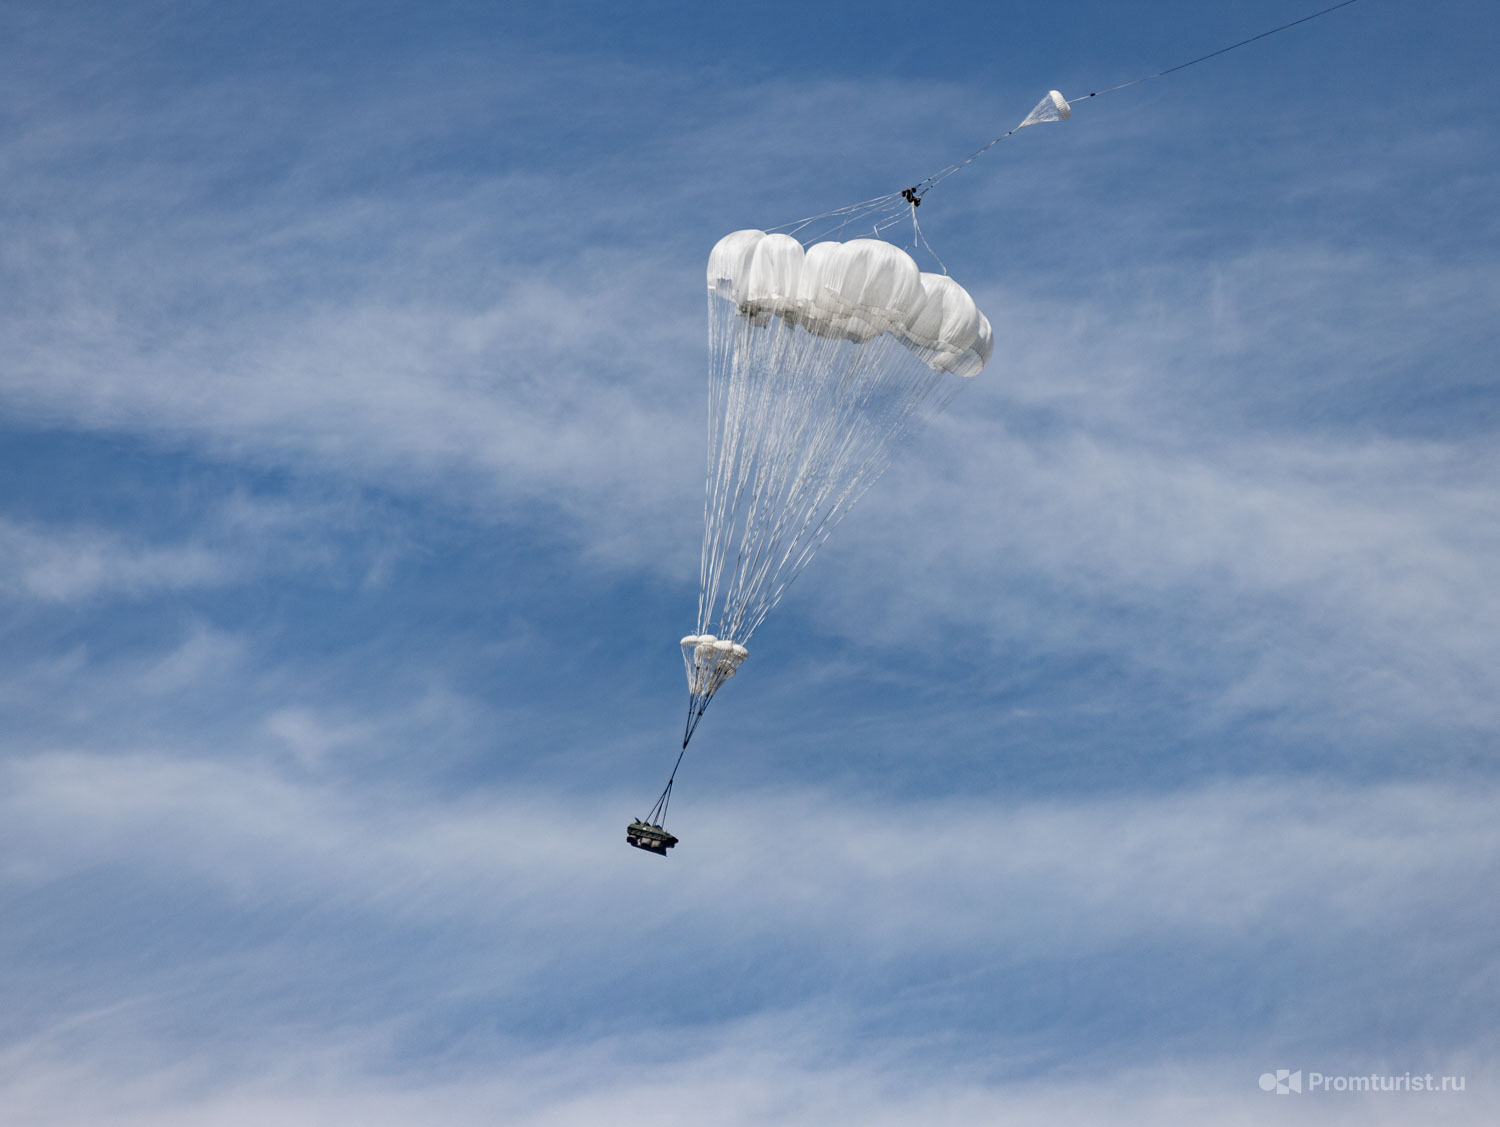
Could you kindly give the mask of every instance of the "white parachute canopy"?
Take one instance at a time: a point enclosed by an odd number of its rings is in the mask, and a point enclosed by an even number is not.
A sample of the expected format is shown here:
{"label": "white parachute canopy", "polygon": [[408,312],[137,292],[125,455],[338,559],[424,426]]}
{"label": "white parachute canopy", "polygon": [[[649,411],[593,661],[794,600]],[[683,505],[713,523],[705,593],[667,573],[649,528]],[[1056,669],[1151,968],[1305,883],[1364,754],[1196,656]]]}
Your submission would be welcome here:
{"label": "white parachute canopy", "polygon": [[817,243],[806,250],[791,236],[742,229],[723,237],[710,254],[707,272],[710,364],[706,501],[697,632],[681,640],[691,697],[685,742],[717,687],[735,673],[747,655],[745,644],[836,524],[888,465],[902,437],[946,406],[963,382],[983,369],[992,351],[991,325],[964,289],[947,276],[923,273],[903,250],[877,239]]}
{"label": "white parachute canopy", "polygon": [[1069,119],[1071,115],[1071,106],[1058,90],[1051,90],[1016,128],[1018,130],[1035,124],[1056,122]]}

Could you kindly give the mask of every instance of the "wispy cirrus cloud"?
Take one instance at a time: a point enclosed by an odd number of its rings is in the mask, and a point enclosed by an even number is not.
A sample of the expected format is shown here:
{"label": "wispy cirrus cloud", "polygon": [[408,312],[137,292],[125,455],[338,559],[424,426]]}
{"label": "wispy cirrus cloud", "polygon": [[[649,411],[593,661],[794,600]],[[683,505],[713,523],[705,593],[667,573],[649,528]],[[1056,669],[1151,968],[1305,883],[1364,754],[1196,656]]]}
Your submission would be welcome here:
{"label": "wispy cirrus cloud", "polygon": [[[1256,713],[1281,715],[1286,731],[1357,731],[1361,739],[1439,730],[1457,734],[1493,730],[1499,606],[1486,576],[1500,548],[1489,514],[1500,476],[1480,418],[1439,422],[1437,398],[1408,411],[1414,392],[1397,374],[1424,368],[1445,331],[1481,335],[1494,299],[1495,270],[1409,264],[1409,288],[1424,290],[1432,318],[1410,316],[1389,330],[1396,309],[1424,306],[1387,291],[1357,298],[1361,257],[1288,252],[1220,263],[1209,274],[1230,283],[1167,291],[1112,306],[992,289],[1001,358],[965,392],[964,407],[880,484],[831,549],[844,575],[808,603],[824,627],[906,642],[973,629],[978,652],[1106,654],[1193,687],[1196,721],[1219,727]],[[1445,372],[1451,396],[1483,375],[1457,365]],[[920,537],[889,538],[892,526],[923,529]],[[1278,291],[1283,275],[1312,280]],[[1284,345],[1290,365],[1267,354]],[[1267,331],[1246,334],[1251,317]]]}
{"label": "wispy cirrus cloud", "polygon": [[[1488,787],[1255,780],[1195,787],[1161,795],[1039,800],[925,798],[897,806],[851,801],[834,791],[786,789],[700,803],[691,850],[649,870],[618,846],[621,798],[610,791],[575,794],[566,804],[535,790],[475,794],[460,802],[399,784],[352,786],[385,738],[366,731],[364,755],[280,757],[275,748],[298,715],[278,710],[237,756],[214,761],[147,750],[107,754],[55,751],[14,758],[5,766],[8,854],[27,862],[9,875],[15,886],[46,886],[107,862],[126,879],[172,884],[240,909],[287,912],[334,905],[387,927],[414,913],[451,930],[490,933],[490,944],[471,955],[496,973],[511,959],[573,962],[587,948],[607,978],[631,979],[670,949],[690,963],[716,955],[691,953],[702,934],[732,925],[738,937],[722,954],[765,946],[814,961],[945,960],[955,952],[1004,951],[1004,963],[1101,953],[1127,942],[1199,948],[1200,957],[1242,944],[1341,937],[1351,964],[1340,990],[1389,957],[1359,937],[1430,931],[1442,918],[1470,964],[1485,962],[1484,935],[1494,911],[1477,895],[1499,856]],[[654,903],[640,948],[618,947],[615,928],[592,929],[587,921],[629,919],[632,903]],[[574,936],[565,949],[526,952],[537,937],[561,925]],[[1426,982],[1436,967],[1399,976]]]}
{"label": "wispy cirrus cloud", "polygon": [[48,529],[0,519],[0,588],[13,597],[22,596],[49,602],[71,602],[101,596],[130,597],[223,584],[236,570],[231,560],[205,546],[191,543],[165,546],[139,542],[107,530],[82,528]]}
{"label": "wispy cirrus cloud", "polygon": [[[502,1059],[424,1079],[372,1078],[363,1066],[368,1045],[355,1038],[335,1046],[308,1047],[287,1034],[281,1051],[245,1049],[239,1076],[209,1086],[191,1058],[172,1069],[140,1071],[127,1061],[88,1060],[88,1079],[110,1074],[109,1088],[79,1087],[82,1070],[38,1054],[24,1058],[31,1068],[13,1106],[28,1124],[67,1127],[95,1122],[104,1113],[120,1124],[204,1124],[214,1126],[273,1121],[296,1127],[403,1124],[433,1116],[455,1125],[490,1123],[498,1116],[526,1127],[583,1127],[605,1120],[628,1125],[755,1124],[896,1125],[913,1121],[956,1127],[988,1120],[1133,1127],[1184,1118],[1249,1127],[1271,1115],[1290,1124],[1406,1125],[1415,1120],[1450,1127],[1488,1123],[1481,1093],[1493,1078],[1487,1066],[1474,1057],[1456,1059],[1466,1090],[1461,1093],[1307,1093],[1279,1098],[1259,1090],[1255,1068],[1278,1068],[1275,1046],[1265,1046],[1255,1066],[1216,1060],[1091,1073],[1066,1081],[1005,1082],[954,1069],[937,1076],[914,1069],[896,1053],[837,1066],[822,1058],[818,1034],[783,1018],[738,1029],[684,1056],[670,1052],[677,1045],[653,1037],[654,1053],[619,1037],[562,1057],[509,1046]],[[1396,1063],[1394,1076],[1412,1070]]]}
{"label": "wispy cirrus cloud", "polygon": [[[688,1117],[739,1089],[743,1122],[761,1122],[776,1104],[792,1122],[859,1122],[928,1105],[937,1122],[1044,1108],[1061,1121],[1139,1123],[1186,1098],[1215,1118],[1263,1115],[1258,1069],[1292,1066],[1467,1072],[1477,1088],[1485,1077],[1493,912],[1483,894],[1498,855],[1487,787],[1254,783],[1196,788],[1150,798],[1034,802],[924,801],[885,808],[823,792],[730,799],[701,807],[692,849],[648,869],[617,847],[617,795],[559,804],[540,793],[497,795],[456,805],[351,788],[339,768],[308,775],[270,760],[204,761],[145,751],[125,758],[57,753],[10,761],[5,770],[5,828],[6,890],[54,905],[35,926],[68,928],[98,947],[99,972],[75,977],[64,993],[72,1017],[58,1021],[48,957],[31,953],[9,988],[8,1102],[40,1122],[82,1122],[106,1099],[128,1120],[222,1122],[269,1108],[285,1120],[356,1121],[372,1091],[393,1101],[450,1101],[458,1122],[508,1099],[521,1122],[570,1123],[650,1091]],[[107,856],[106,877],[170,915],[190,901],[223,938],[206,948],[185,935],[156,941],[177,955],[120,993],[110,936],[88,940],[94,908],[56,901],[45,890],[87,879]],[[1150,1023],[1163,982],[1119,983],[1111,954],[1122,947],[1168,960],[1174,1013],[1197,1012],[1215,1029],[1215,1047],[1140,1045],[1036,1022],[1029,999],[1092,990],[1094,1011],[1105,1025]],[[1255,999],[1311,947],[1339,952],[1273,1022]],[[923,1009],[937,1001],[969,1031],[960,1043],[920,1044]],[[391,977],[392,947],[368,939],[397,933],[419,941],[421,963]],[[1418,1043],[1392,1029],[1371,1039],[1370,1008],[1416,1021]],[[1374,1100],[1349,1106],[1350,1121],[1405,1121]],[[705,1003],[723,1009],[707,1031],[672,1015]],[[568,992],[535,990],[564,966],[581,976]],[[1053,1072],[1060,1058],[1088,1062],[1088,1084]],[[1451,1105],[1455,1123],[1479,1122],[1468,1102]],[[448,1012],[458,1002],[485,1015],[476,1024]],[[1442,1026],[1425,1021],[1436,999],[1447,999]],[[589,996],[588,1015],[569,1016],[575,996]],[[1432,949],[1432,960],[1410,964],[1412,946]],[[735,998],[748,988],[759,1001],[746,1013]],[[1247,971],[1246,948],[1270,960]]]}
{"label": "wispy cirrus cloud", "polygon": [[264,495],[209,483],[182,488],[171,507],[179,518],[165,534],[159,517],[140,518],[141,497],[149,494],[150,485],[135,481],[104,480],[100,470],[99,490],[120,489],[119,512],[88,520],[46,521],[0,516],[0,593],[13,600],[58,606],[95,601],[141,602],[194,592],[241,587],[271,575],[334,574],[364,565],[368,581],[377,582],[392,560],[409,551],[395,520],[382,527],[371,520],[371,507],[345,489],[293,490]]}

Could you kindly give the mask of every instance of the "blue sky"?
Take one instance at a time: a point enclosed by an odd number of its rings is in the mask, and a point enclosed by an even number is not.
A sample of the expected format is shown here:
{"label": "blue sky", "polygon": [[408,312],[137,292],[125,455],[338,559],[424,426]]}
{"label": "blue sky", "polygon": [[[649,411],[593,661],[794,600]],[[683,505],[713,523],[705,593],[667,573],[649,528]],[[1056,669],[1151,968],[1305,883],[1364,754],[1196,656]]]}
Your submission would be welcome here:
{"label": "blue sky", "polygon": [[[664,862],[621,841],[671,768],[685,696],[677,639],[695,626],[705,404],[702,262],[716,239],[901,188],[1005,131],[1051,87],[1073,97],[1153,72],[1306,13],[1291,2],[975,5],[9,4],[0,10],[0,598],[0,1104],[16,1124],[485,1124],[1487,1123],[1497,1079],[1500,663],[1497,143],[1493,16],[1473,5],[1361,3],[1217,60],[1080,105],[1071,121],[1019,133],[928,196],[923,231],[995,325],[995,360],[855,509],[768,622],[694,738],[672,808],[682,845]],[[1269,1069],[1465,1075],[1464,1095],[1264,1094],[1256,1079]]]}

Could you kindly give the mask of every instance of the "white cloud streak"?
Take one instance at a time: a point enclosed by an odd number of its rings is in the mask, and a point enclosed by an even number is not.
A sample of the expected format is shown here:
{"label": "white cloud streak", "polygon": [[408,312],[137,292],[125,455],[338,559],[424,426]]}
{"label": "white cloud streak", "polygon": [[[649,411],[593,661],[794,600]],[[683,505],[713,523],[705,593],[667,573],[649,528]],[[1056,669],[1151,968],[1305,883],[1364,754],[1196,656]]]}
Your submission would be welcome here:
{"label": "white cloud streak", "polygon": [[[1492,874],[1500,849],[1490,788],[1408,784],[1357,788],[1327,780],[1226,784],[1165,795],[1041,802],[915,801],[906,806],[852,805],[820,791],[728,800],[698,810],[701,826],[667,869],[620,846],[620,797],[588,794],[563,803],[534,793],[477,795],[457,805],[435,804],[374,783],[350,787],[359,764],[333,764],[324,778],[288,776],[265,760],[186,760],[147,752],[108,755],[56,752],[12,760],[5,769],[6,856],[25,859],[25,882],[57,882],[106,858],[260,906],[303,907],[335,900],[379,914],[385,905],[496,932],[499,944],[527,943],[538,928],[581,928],[583,917],[627,918],[633,903],[656,900],[670,887],[676,925],[695,930],[713,920],[785,945],[841,937],[852,949],[883,957],[985,945],[1022,957],[1069,951],[1081,953],[1148,938],[1232,943],[1252,932],[1306,936],[1407,927],[1462,906]],[[305,735],[307,718],[279,711],[268,718],[274,736]]]}
{"label": "white cloud streak", "polygon": [[114,599],[138,601],[246,584],[273,575],[343,571],[351,554],[347,541],[359,537],[363,554],[373,558],[366,577],[378,582],[378,571],[409,550],[394,522],[371,521],[367,505],[337,489],[312,494],[305,489],[277,498],[202,486],[188,508],[180,496],[174,504],[187,509],[168,535],[149,535],[125,513],[111,522],[46,522],[0,517],[0,595],[14,600],[61,606]]}
{"label": "white cloud streak", "polygon": [[[179,958],[70,985],[65,1008],[31,995],[23,976],[46,965],[44,951],[13,947],[0,1087],[18,1124],[79,1124],[103,1113],[123,1123],[402,1122],[421,1106],[459,1124],[504,1111],[511,1122],[561,1125],[637,1116],[695,1123],[718,1105],[733,1123],[971,1122],[989,1117],[1134,1124],[1182,1114],[1255,1123],[1267,1105],[1254,1081],[1268,1067],[1468,1073],[1472,1096],[1422,1112],[1476,1124],[1489,1047],[1471,1026],[1377,1040],[1326,1021],[1330,1000],[1365,994],[1378,981],[1383,1013],[1452,1002],[1481,1009],[1496,985],[1490,888],[1499,854],[1492,787],[1249,782],[1148,797],[1036,802],[942,801],[886,807],[819,792],[736,799],[698,810],[698,826],[667,862],[628,851],[618,839],[620,802],[610,794],[562,803],[539,794],[489,793],[454,805],[349,780],[316,756],[277,770],[268,760],[194,761],[152,752],[108,756],[58,752],[8,761],[0,788],[6,895],[33,894],[101,870],[132,887],[179,889],[175,928],[228,909],[264,923],[224,948],[186,946]],[[941,1062],[907,1038],[952,1038],[940,1014],[901,1019],[901,1007],[951,987],[913,970],[924,965],[1001,966],[1019,982],[1032,964],[1077,966],[1109,952],[1173,949],[1189,964],[1211,964],[1242,948],[1319,962],[1319,979],[1283,1001],[1278,1025],[1254,1024],[1208,1051],[1160,1042],[1068,1046],[1068,1067],[1007,1018]],[[573,970],[583,990],[610,994],[623,981],[656,981],[665,961],[693,982],[736,952],[775,952],[825,970],[821,985],[796,1002],[765,997],[752,1015],[697,1027],[648,1008],[621,1019],[634,1031],[571,1028],[524,1037],[504,1016],[529,983]],[[435,1013],[479,994],[500,1017],[499,1032],[474,1031],[413,1069],[398,1048]],[[1412,1100],[1333,1098],[1277,1106],[1310,1122],[1412,1123]],[[376,955],[400,935],[421,937],[422,958],[392,983]],[[308,726],[281,712],[269,718],[275,736]],[[323,935],[315,925],[334,916],[359,925]],[[882,989],[896,967],[906,986],[895,996]],[[364,981],[370,997],[338,994]],[[890,1024],[874,1038],[853,1027]]]}
{"label": "white cloud streak", "polygon": [[137,597],[155,593],[222,585],[236,572],[233,561],[206,546],[193,544],[153,545],[97,528],[51,529],[0,519],[0,590],[12,597],[23,596],[47,602],[65,603],[106,595]]}
{"label": "white cloud streak", "polygon": [[741,1031],[714,1049],[662,1061],[625,1043],[607,1043],[564,1059],[519,1052],[480,1070],[413,1083],[363,1073],[358,1044],[318,1050],[303,1046],[223,1085],[204,1085],[189,1067],[112,1077],[108,1088],[99,1087],[95,1061],[43,1064],[9,1092],[18,1127],[80,1127],[106,1118],[121,1125],[240,1127],[273,1122],[294,1127],[385,1127],[434,1120],[459,1127],[503,1121],[523,1127],[589,1127],[606,1121],[632,1127],[716,1124],[739,1127],[761,1124],[894,1127],[911,1122],[957,1127],[983,1122],[1132,1127],[1165,1122],[1209,1122],[1248,1127],[1274,1119],[1289,1124],[1464,1127],[1489,1123],[1484,1097],[1494,1073],[1473,1057],[1457,1059],[1467,1071],[1465,1093],[1306,1094],[1279,1098],[1258,1090],[1256,1061],[1181,1062],[1090,1075],[1069,1081],[989,1082],[962,1074],[925,1072],[896,1057],[827,1068],[807,1059],[808,1039],[790,1035],[782,1024]]}
{"label": "white cloud streak", "polygon": [[[1204,340],[1194,326],[1244,320],[1246,313],[1221,290],[1209,296],[1079,308],[991,290],[1007,357],[916,456],[896,468],[839,536],[840,583],[819,585],[824,628],[856,623],[861,634],[894,642],[978,629],[977,644],[1006,652],[1107,652],[1141,669],[1189,680],[1205,674],[1221,680],[1198,691],[1198,714],[1213,727],[1257,711],[1282,712],[1291,727],[1327,726],[1369,737],[1394,723],[1403,730],[1493,731],[1497,724],[1500,601],[1488,577],[1500,547],[1491,513],[1500,490],[1500,467],[1487,440],[1404,433],[1398,411],[1393,431],[1323,425],[1315,405],[1328,403],[1327,381],[1246,361],[1243,342],[1223,353],[1213,327]],[[1365,336],[1352,301],[1343,295],[1307,318],[1333,339],[1288,354],[1299,367],[1330,351],[1343,356],[1332,377],[1359,403],[1359,373],[1403,365],[1417,371],[1422,340],[1401,353],[1385,335]],[[1276,308],[1255,318],[1283,343],[1298,331],[1292,309],[1310,304],[1306,289],[1273,299],[1279,271],[1345,278],[1357,268],[1319,255],[1296,268],[1255,258],[1223,266],[1239,289]],[[1473,279],[1432,267],[1426,276],[1434,290],[1474,289]],[[1244,404],[1257,398],[1253,377],[1274,413],[1246,425]],[[888,537],[890,527],[922,529],[921,536]]]}

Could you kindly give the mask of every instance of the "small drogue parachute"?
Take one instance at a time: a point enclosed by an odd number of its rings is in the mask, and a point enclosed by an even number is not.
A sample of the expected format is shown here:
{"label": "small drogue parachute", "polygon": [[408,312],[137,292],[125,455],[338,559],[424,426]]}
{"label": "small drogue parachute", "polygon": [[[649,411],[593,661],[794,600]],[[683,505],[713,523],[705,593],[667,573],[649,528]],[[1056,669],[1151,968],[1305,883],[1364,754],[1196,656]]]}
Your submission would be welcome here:
{"label": "small drogue parachute", "polygon": [[690,696],[684,748],[712,697],[748,657],[747,642],[833,528],[888,465],[903,436],[944,408],[964,382],[985,367],[993,347],[991,324],[963,288],[946,275],[924,273],[904,250],[878,239],[820,242],[807,249],[789,236],[745,229],[722,237],[709,256],[707,271],[710,364],[706,498],[697,631],[681,640]]}
{"label": "small drogue parachute", "polygon": [[1037,124],[1048,123],[1067,120],[1071,117],[1071,106],[1059,91],[1051,90],[1016,128],[1016,130]]}

